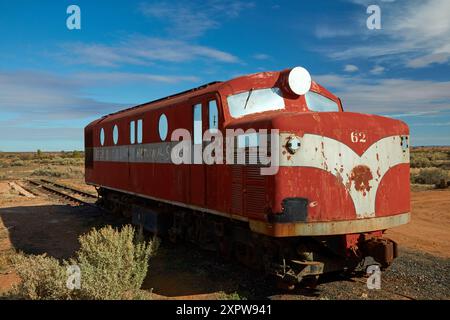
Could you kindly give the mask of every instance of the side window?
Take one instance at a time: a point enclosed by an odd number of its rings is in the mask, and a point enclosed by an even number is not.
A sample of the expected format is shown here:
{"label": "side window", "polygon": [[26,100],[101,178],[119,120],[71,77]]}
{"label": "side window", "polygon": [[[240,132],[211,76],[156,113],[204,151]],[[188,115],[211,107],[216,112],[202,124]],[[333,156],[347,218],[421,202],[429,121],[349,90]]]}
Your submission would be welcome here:
{"label": "side window", "polygon": [[137,122],[137,143],[142,143],[143,139],[143,120],[141,119],[140,118]]}
{"label": "side window", "polygon": [[101,146],[103,146],[105,141],[105,135],[104,128],[101,128],[100,135],[100,142]]}
{"label": "side window", "polygon": [[211,132],[212,133],[217,132],[218,128],[218,111],[217,104],[216,100],[212,100],[210,101],[209,102],[209,110],[208,108],[209,116],[209,128]]}
{"label": "side window", "polygon": [[161,140],[163,141],[166,139],[168,131],[168,122],[167,118],[165,114],[162,114],[159,119],[159,135]]}
{"label": "side window", "polygon": [[200,104],[195,104],[193,110],[193,126],[194,144],[202,144],[202,105]]}
{"label": "side window", "polygon": [[115,145],[118,143],[119,134],[118,131],[118,126],[116,125],[114,125],[113,132],[113,141]]}
{"label": "side window", "polygon": [[133,144],[135,143],[135,121],[131,121],[130,124],[130,143]]}

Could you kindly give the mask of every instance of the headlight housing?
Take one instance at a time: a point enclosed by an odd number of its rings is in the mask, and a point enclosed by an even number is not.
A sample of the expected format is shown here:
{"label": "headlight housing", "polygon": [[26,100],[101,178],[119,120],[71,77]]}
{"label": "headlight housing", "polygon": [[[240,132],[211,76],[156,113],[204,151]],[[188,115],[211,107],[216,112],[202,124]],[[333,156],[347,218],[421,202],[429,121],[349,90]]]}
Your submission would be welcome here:
{"label": "headlight housing", "polygon": [[285,147],[290,154],[294,154],[297,152],[301,145],[300,139],[297,137],[290,137],[286,143]]}

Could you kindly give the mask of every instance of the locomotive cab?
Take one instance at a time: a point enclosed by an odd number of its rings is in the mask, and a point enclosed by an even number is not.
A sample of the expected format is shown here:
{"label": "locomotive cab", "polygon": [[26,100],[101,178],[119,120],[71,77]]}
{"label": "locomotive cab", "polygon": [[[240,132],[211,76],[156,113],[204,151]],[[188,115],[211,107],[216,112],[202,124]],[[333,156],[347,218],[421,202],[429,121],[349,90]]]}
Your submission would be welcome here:
{"label": "locomotive cab", "polygon": [[356,251],[358,256],[371,255],[384,266],[389,265],[397,254],[396,243],[382,237],[384,230],[407,223],[410,219],[409,160],[409,130],[406,124],[400,121],[380,116],[349,112],[344,112],[340,99],[318,84],[307,78],[301,90],[289,87],[289,75],[296,68],[275,74],[262,73],[232,80],[228,83],[225,105],[229,112],[227,128],[279,130],[278,170],[275,175],[266,177],[257,182],[254,176],[254,166],[248,164],[238,174],[243,176],[244,184],[266,188],[266,194],[245,190],[235,183],[235,193],[244,193],[244,205],[236,208],[237,212],[243,210],[252,218],[249,223],[254,232],[278,238],[309,237],[321,240],[331,236],[341,238],[342,247],[334,251],[345,256],[352,256]]}

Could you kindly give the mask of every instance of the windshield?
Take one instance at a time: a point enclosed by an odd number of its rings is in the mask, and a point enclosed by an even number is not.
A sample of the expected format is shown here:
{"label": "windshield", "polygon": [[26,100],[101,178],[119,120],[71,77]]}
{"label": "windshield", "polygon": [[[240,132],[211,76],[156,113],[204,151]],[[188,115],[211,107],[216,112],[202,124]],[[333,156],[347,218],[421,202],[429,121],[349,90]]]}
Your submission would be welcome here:
{"label": "windshield", "polygon": [[227,100],[231,117],[238,118],[249,114],[273,110],[285,109],[285,104],[280,88],[267,88],[265,89],[256,89],[233,95],[228,96]]}
{"label": "windshield", "polygon": [[317,93],[310,91],[305,94],[305,97],[308,108],[312,111],[321,112],[326,112],[339,111],[339,107],[337,103],[336,102]]}

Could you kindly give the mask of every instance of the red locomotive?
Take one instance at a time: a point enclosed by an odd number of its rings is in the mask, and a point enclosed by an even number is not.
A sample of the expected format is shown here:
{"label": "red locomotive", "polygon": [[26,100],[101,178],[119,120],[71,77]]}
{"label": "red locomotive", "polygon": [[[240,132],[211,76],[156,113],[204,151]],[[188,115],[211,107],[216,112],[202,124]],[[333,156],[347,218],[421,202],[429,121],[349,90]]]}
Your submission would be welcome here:
{"label": "red locomotive", "polygon": [[[97,187],[104,206],[112,211],[118,211],[132,217],[133,222],[151,231],[168,235],[171,240],[187,240],[218,251],[222,255],[263,270],[288,283],[315,278],[322,273],[340,270],[352,270],[368,255],[386,268],[397,255],[396,243],[383,237],[384,230],[409,222],[410,216],[409,163],[409,129],[405,123],[381,116],[344,112],[340,99],[312,80],[305,69],[297,67],[279,72],[265,72],[244,76],[223,82],[216,82],[102,117],[85,127],[86,182]],[[176,129],[185,129],[193,138],[188,144],[202,151],[207,145],[202,137],[206,131],[224,132],[233,129],[238,133],[233,150],[244,150],[246,163],[172,163],[171,152],[179,142],[170,140]],[[272,149],[267,153],[278,158],[277,169],[273,174],[260,174],[267,165],[251,160],[250,149],[261,148],[260,141],[251,130],[277,130],[276,141],[270,140],[268,144]]]}

